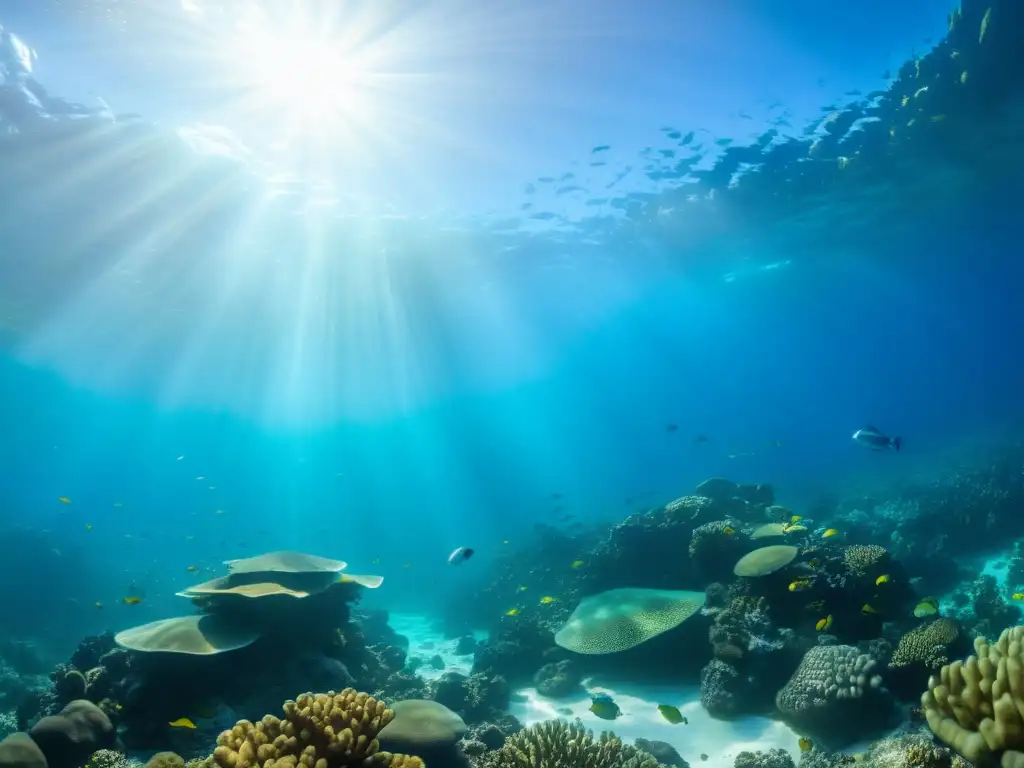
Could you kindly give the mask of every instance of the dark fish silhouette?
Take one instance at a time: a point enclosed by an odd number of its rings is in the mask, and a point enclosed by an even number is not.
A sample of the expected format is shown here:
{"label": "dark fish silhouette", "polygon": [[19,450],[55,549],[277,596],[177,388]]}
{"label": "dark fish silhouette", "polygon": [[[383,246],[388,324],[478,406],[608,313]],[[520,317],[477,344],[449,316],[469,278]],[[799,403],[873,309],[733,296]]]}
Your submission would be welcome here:
{"label": "dark fish silhouette", "polygon": [[854,442],[870,450],[877,451],[900,451],[902,442],[899,436],[891,438],[876,428],[869,425],[853,433],[852,438]]}

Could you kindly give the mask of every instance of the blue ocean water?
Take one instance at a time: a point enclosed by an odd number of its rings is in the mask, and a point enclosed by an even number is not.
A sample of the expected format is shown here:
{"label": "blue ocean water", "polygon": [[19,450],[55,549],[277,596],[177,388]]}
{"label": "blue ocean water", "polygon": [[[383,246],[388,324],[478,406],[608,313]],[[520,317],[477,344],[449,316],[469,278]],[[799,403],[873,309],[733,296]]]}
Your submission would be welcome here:
{"label": "blue ocean water", "polygon": [[[950,466],[1020,440],[1024,380],[1019,207],[1022,72],[1005,54],[972,51],[958,92],[959,65],[944,47],[950,7],[923,2],[681,4],[525,3],[482,10],[463,2],[373,4],[13,2],[0,6],[6,54],[0,109],[0,425],[0,628],[62,660],[82,637],[181,614],[177,590],[219,574],[222,561],[287,548],[347,560],[351,571],[385,576],[363,604],[431,616],[469,593],[488,566],[518,548],[534,552],[562,515],[597,528],[684,495],[709,476],[773,485],[779,502],[795,510],[941,475]],[[283,35],[302,19],[339,31],[334,44],[364,56],[350,107],[315,103],[337,93],[305,90],[322,73],[298,68],[290,84],[243,74],[221,33],[258,7],[271,33]],[[862,451],[849,436],[868,423],[904,440],[900,453]],[[989,43],[1011,49],[1020,31],[995,14]],[[473,569],[447,566],[449,551],[474,547]],[[969,2],[962,13],[974,25],[987,6]],[[35,52],[18,64],[12,34]],[[24,83],[45,87],[53,103],[37,99]]]}

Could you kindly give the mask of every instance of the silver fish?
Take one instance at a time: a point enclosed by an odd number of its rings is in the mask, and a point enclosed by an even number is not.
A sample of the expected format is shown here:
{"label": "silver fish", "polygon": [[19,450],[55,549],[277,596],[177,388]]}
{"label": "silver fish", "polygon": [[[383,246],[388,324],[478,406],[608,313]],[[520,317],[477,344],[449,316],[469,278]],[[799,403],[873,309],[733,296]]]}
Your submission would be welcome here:
{"label": "silver fish", "polygon": [[471,558],[474,553],[473,549],[465,547],[459,547],[450,554],[448,558],[448,563],[454,565],[460,564]]}
{"label": "silver fish", "polygon": [[877,451],[900,451],[902,442],[899,436],[891,438],[873,426],[869,425],[853,433],[852,438],[854,442],[870,450]]}

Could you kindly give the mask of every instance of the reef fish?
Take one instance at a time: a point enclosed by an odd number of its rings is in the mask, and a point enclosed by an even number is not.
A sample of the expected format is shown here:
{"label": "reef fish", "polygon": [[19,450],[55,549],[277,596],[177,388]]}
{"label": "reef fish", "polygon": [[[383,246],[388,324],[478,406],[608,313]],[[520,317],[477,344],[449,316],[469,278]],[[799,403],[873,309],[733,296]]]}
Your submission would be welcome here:
{"label": "reef fish", "polygon": [[852,438],[854,442],[870,450],[877,451],[890,451],[888,450],[900,451],[902,442],[900,437],[895,437],[891,438],[876,428],[870,425],[862,428],[853,433]]}
{"label": "reef fish", "polygon": [[913,611],[913,615],[918,618],[923,618],[933,616],[938,613],[938,606],[937,601],[933,598],[926,598],[917,604]]}
{"label": "reef fish", "polygon": [[801,751],[809,751],[813,749],[813,743],[811,739],[805,737],[801,737],[798,741],[798,746]]}
{"label": "reef fish", "polygon": [[621,710],[611,697],[605,694],[592,695],[592,702],[589,710],[599,718],[607,720],[613,720],[622,715]]}
{"label": "reef fish", "polygon": [[473,549],[465,547],[458,547],[448,556],[448,563],[451,565],[458,565],[470,559],[474,553]]}
{"label": "reef fish", "polygon": [[878,576],[875,582],[876,586],[880,586],[890,581],[890,576],[887,574],[883,574]]}
{"label": "reef fish", "polygon": [[1012,594],[1011,598],[1016,601],[1020,601],[1024,600],[1024,593],[1020,592],[1016,592]]}
{"label": "reef fish", "polygon": [[823,538],[829,538],[838,535],[839,533],[838,529],[832,528],[828,528],[823,534]]}
{"label": "reef fish", "polygon": [[687,718],[681,714],[680,710],[676,707],[671,705],[658,705],[657,709],[664,719],[671,724],[688,724]]}
{"label": "reef fish", "polygon": [[831,614],[823,618],[818,621],[815,626],[816,631],[826,631],[831,628],[832,622],[832,616]]}
{"label": "reef fish", "polygon": [[170,722],[169,725],[172,727],[176,727],[192,729],[196,729],[196,725],[188,718],[182,717]]}

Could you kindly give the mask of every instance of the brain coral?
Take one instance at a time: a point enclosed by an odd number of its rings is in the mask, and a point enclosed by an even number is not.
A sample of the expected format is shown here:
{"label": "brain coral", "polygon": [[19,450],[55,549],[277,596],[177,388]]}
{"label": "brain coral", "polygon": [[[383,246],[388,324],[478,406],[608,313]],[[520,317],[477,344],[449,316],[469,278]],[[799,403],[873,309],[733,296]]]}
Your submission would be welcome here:
{"label": "brain coral", "polygon": [[841,740],[861,737],[861,732],[843,732],[845,726],[872,725],[873,716],[888,716],[887,707],[879,707],[879,695],[883,693],[881,677],[874,673],[877,663],[867,654],[862,654],[855,646],[833,645],[810,648],[789,681],[776,695],[776,705],[781,714],[792,724],[823,736]]}
{"label": "brain coral", "polygon": [[1004,630],[996,643],[990,645],[985,638],[975,638],[975,653],[964,662],[957,661],[942,668],[939,675],[930,677],[929,690],[922,696],[922,706],[929,726],[937,738],[974,763],[1001,762],[1005,768],[1019,768],[1024,765],[1024,656],[1022,649],[1024,626]]}
{"label": "brain coral", "polygon": [[563,721],[546,721],[524,729],[509,737],[501,748],[487,756],[487,764],[492,768],[660,768],[657,760],[649,754],[632,746],[624,744],[611,733],[604,732],[597,739],[578,722],[570,723]]}
{"label": "brain coral", "polygon": [[337,693],[317,694],[306,693],[283,705],[284,720],[268,715],[255,724],[245,720],[239,721],[231,730],[220,733],[211,761],[220,768],[295,768],[300,765],[306,768],[338,768],[356,766],[383,768],[424,768],[419,758],[379,751],[377,736],[380,730],[392,720],[393,714],[382,702],[350,688]]}

